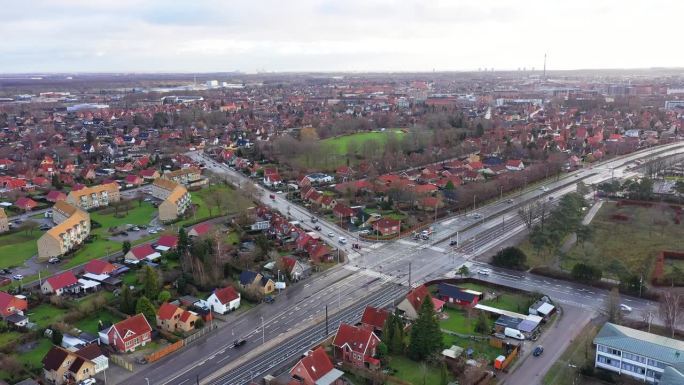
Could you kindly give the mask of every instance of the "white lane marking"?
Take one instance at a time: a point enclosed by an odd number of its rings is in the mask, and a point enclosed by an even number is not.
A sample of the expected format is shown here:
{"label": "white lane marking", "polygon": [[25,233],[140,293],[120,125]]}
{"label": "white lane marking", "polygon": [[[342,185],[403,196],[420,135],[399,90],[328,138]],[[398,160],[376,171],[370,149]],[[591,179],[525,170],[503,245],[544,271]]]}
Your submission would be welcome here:
{"label": "white lane marking", "polygon": [[219,363],[224,361],[230,358],[230,356],[227,356],[217,361],[218,363],[219,361]]}

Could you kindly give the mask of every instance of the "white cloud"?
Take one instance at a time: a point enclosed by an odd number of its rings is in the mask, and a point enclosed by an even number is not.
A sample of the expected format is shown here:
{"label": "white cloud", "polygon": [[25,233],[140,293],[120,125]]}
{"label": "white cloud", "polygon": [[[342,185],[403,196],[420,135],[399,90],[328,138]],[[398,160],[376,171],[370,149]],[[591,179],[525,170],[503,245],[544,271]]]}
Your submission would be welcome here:
{"label": "white cloud", "polygon": [[457,70],[483,67],[505,69],[540,67],[545,51],[549,56],[549,68],[587,68],[681,66],[684,59],[676,41],[684,2],[673,0],[579,0],[568,2],[541,0],[413,0],[281,1],[215,0],[184,2],[117,0],[34,0],[27,2],[11,2],[3,7],[0,72],[57,71],[205,71],[264,68],[270,70]]}

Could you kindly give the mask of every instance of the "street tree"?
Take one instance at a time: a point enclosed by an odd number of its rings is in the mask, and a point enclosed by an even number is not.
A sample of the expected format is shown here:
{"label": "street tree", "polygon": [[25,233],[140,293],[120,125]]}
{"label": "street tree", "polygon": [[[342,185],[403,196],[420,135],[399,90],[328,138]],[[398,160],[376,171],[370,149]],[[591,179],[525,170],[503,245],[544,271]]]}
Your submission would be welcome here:
{"label": "street tree", "polygon": [[604,303],[605,311],[608,318],[608,322],[619,324],[622,319],[621,307],[620,309],[621,300],[619,292],[617,288],[613,288],[610,292],[607,298]]}
{"label": "street tree", "polygon": [[663,322],[665,326],[670,332],[672,337],[674,338],[675,332],[679,323],[684,317],[684,294],[672,291],[664,291],[661,295],[659,305],[658,316]]}
{"label": "street tree", "polygon": [[462,277],[468,276],[470,275],[470,271],[468,267],[469,266],[463,265],[457,270],[458,274]]}
{"label": "street tree", "polygon": [[122,243],[122,253],[124,256],[130,251],[132,246],[130,241],[127,240]]}

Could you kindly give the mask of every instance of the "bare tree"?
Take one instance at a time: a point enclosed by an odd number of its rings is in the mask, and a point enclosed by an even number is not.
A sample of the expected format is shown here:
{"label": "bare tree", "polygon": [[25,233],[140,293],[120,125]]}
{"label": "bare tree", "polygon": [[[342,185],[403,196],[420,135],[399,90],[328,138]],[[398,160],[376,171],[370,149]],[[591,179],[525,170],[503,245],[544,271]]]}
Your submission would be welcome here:
{"label": "bare tree", "polygon": [[608,316],[608,321],[612,323],[619,324],[621,321],[622,316],[620,306],[621,301],[618,289],[617,288],[613,288],[604,303],[606,315]]}
{"label": "bare tree", "polygon": [[641,315],[643,322],[647,324],[648,326],[648,331],[650,334],[651,330],[651,325],[656,315],[652,310],[648,309],[644,309],[643,311],[642,309]]}
{"label": "bare tree", "polygon": [[658,312],[659,318],[663,321],[665,325],[670,331],[673,338],[678,324],[682,318],[684,313],[684,296],[683,294],[670,291],[666,291],[661,294]]}

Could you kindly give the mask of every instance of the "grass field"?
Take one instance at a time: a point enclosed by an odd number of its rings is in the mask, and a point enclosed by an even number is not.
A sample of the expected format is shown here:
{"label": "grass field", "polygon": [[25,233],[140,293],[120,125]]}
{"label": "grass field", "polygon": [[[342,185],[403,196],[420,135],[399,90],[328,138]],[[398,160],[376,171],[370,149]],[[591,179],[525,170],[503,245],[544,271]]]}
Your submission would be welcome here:
{"label": "grass field", "polygon": [[393,376],[415,385],[428,384],[440,384],[440,369],[429,365],[424,365],[420,363],[403,356],[393,355],[389,357],[389,367],[397,371]]}
{"label": "grass field", "polygon": [[495,358],[503,353],[501,349],[491,346],[487,340],[477,340],[445,334],[443,334],[444,345],[449,347],[453,345],[456,345],[465,349],[473,348],[473,358],[484,357],[489,361],[490,365]]}
{"label": "grass field", "polygon": [[297,157],[297,161],[300,165],[317,170],[331,170],[348,163],[354,165],[358,163],[359,157],[364,158],[380,156],[383,152],[386,144],[391,136],[396,137],[399,141],[403,140],[405,134],[400,130],[388,130],[383,132],[363,132],[325,139],[312,151]]}
{"label": "grass field", "polygon": [[20,353],[16,355],[17,360],[26,366],[34,368],[43,366],[41,362],[43,358],[52,347],[53,345],[50,339],[44,338],[40,338],[38,341],[38,345],[33,349],[29,351]]}
{"label": "grass field", "polygon": [[29,309],[28,314],[30,321],[35,323],[41,328],[46,328],[52,324],[60,320],[63,315],[66,311],[58,308],[50,304],[42,304],[32,309]]}
{"label": "grass field", "polygon": [[338,155],[344,155],[349,154],[350,150],[360,152],[365,142],[376,141],[382,150],[389,139],[390,135],[394,135],[400,141],[403,137],[404,133],[396,129],[383,132],[365,132],[325,139],[321,141],[329,150]]}
{"label": "grass field", "polygon": [[9,234],[0,236],[0,268],[4,268],[21,265],[32,256],[37,253],[37,239],[44,233],[36,229],[32,234],[28,234],[24,231]]}
{"label": "grass field", "polygon": [[[531,297],[523,293],[518,293],[502,290],[473,283],[464,283],[459,285],[459,286],[486,293],[486,299],[480,302],[483,305],[494,307],[505,310],[527,314],[527,310],[531,301]],[[495,298],[489,298],[492,292],[498,296]]]}
{"label": "grass field", "polygon": [[[593,239],[584,245],[578,244],[573,247],[562,260],[562,267],[569,271],[578,262],[584,262],[600,266],[604,271],[604,276],[615,277],[613,273],[614,266],[620,264],[630,272],[638,275],[644,272],[650,272],[654,261],[660,250],[684,251],[684,224],[674,224],[674,211],[667,206],[647,208],[632,206],[617,207],[614,202],[606,202],[602,207],[590,225],[594,230]],[[628,219],[624,221],[611,219],[614,214],[625,215]]]}
{"label": "grass field", "polygon": [[99,320],[100,322],[114,324],[122,319],[113,314],[108,311],[103,309],[92,315],[77,322],[74,326],[83,331],[91,334],[96,335],[98,331]]}

